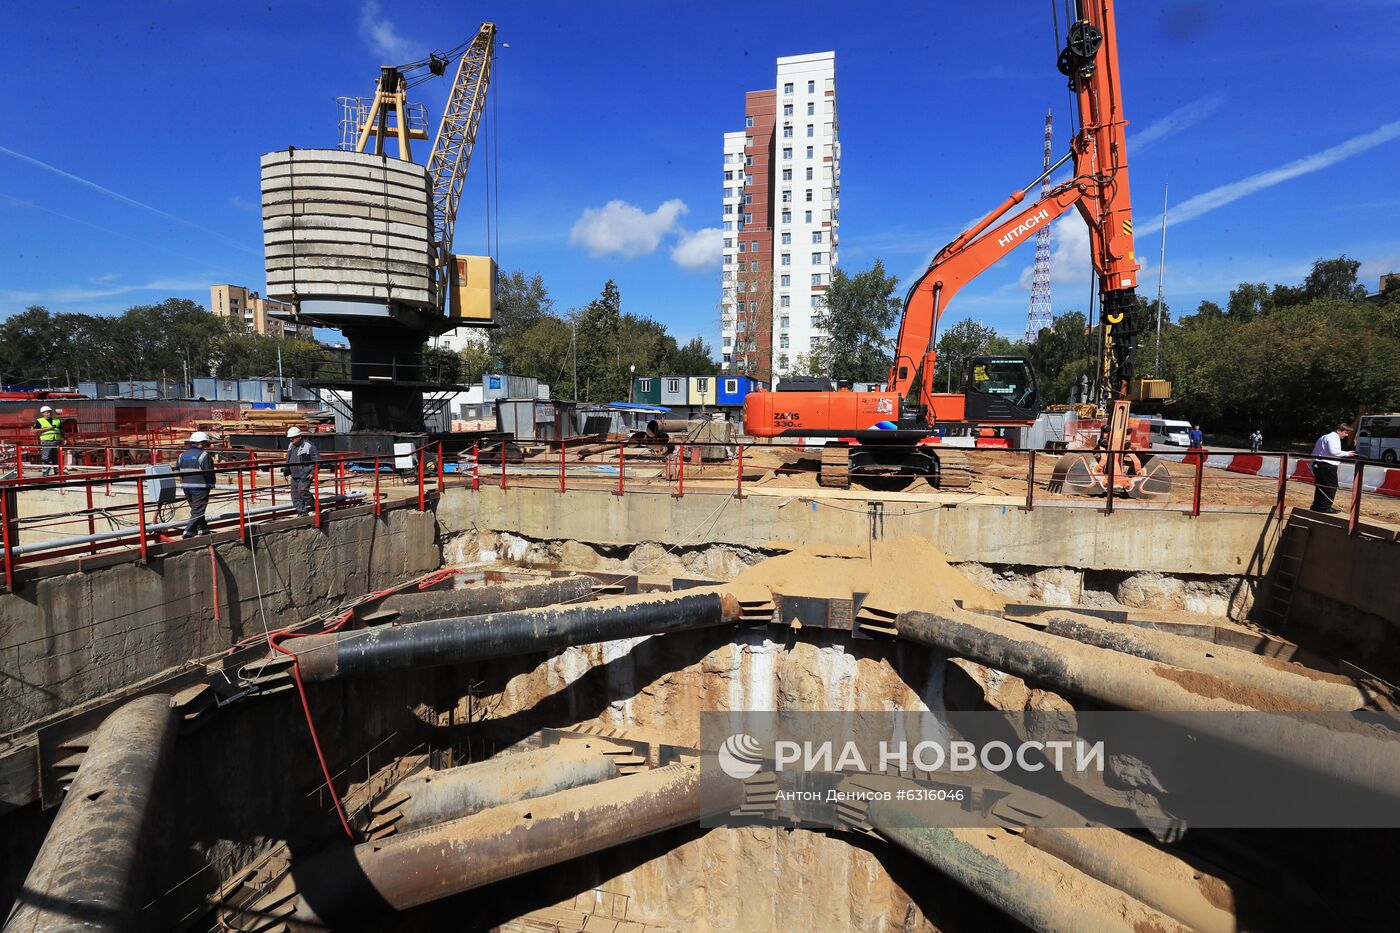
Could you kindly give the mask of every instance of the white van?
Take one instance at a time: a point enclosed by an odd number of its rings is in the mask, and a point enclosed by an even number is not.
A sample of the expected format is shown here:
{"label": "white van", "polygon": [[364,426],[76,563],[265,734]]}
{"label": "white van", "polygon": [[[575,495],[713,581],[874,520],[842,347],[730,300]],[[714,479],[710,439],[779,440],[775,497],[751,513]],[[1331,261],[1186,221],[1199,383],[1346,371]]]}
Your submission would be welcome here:
{"label": "white van", "polygon": [[1149,422],[1151,435],[1151,441],[1154,446],[1160,445],[1190,448],[1189,434],[1191,427],[1191,422],[1160,419],[1155,419]]}

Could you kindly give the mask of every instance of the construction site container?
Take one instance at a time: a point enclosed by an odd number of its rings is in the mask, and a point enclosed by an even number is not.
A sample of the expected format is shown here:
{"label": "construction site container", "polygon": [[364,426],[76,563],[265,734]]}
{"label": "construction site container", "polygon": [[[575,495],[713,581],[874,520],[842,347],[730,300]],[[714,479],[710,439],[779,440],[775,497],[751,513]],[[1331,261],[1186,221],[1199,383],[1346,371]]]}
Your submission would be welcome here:
{"label": "construction site container", "polygon": [[716,405],[717,399],[716,378],[712,376],[698,376],[689,378],[689,396],[688,403],[693,406]]}
{"label": "construction site container", "polygon": [[689,379],[684,376],[664,376],[659,379],[661,383],[660,404],[666,406],[689,405]]}
{"label": "construction site container", "polygon": [[633,379],[632,402],[639,404],[645,404],[656,405],[660,403],[661,393],[661,380],[657,377],[648,376],[644,377],[638,376]]}
{"label": "construction site container", "polygon": [[449,313],[452,318],[486,325],[494,321],[497,297],[497,270],[495,261],[491,257],[457,255],[452,258],[451,271]]}

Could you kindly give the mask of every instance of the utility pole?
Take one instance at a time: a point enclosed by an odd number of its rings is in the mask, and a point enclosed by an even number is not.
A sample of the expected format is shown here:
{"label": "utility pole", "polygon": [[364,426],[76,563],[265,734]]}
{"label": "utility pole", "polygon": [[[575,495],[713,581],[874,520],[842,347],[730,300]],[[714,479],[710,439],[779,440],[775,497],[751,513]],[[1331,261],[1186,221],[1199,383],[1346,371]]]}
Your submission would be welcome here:
{"label": "utility pole", "polygon": [[576,314],[571,318],[572,331],[571,344],[573,376],[573,397],[574,401],[578,401],[578,382],[577,359],[577,317]]}
{"label": "utility pole", "polygon": [[1154,375],[1160,378],[1161,374],[1161,344],[1163,289],[1165,257],[1165,249],[1168,197],[1168,184],[1164,179],[1164,188],[1160,254],[1159,265],[1159,280],[1157,292],[1156,325],[1156,347]]}

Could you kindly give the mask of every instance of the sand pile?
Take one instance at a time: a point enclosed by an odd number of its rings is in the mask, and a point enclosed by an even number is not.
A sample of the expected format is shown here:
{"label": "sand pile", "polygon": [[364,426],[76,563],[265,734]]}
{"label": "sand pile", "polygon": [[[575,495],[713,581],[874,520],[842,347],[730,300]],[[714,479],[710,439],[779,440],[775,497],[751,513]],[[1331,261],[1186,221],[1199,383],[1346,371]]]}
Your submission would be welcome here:
{"label": "sand pile", "polygon": [[859,546],[839,547],[825,545],[808,547],[768,559],[740,573],[735,582],[765,586],[782,595],[850,599],[855,592],[869,593],[869,603],[891,611],[952,609],[956,599],[967,609],[1004,609],[1004,599],[971,581],[950,564],[946,556],[925,539],[913,536],[892,540],[882,540]]}

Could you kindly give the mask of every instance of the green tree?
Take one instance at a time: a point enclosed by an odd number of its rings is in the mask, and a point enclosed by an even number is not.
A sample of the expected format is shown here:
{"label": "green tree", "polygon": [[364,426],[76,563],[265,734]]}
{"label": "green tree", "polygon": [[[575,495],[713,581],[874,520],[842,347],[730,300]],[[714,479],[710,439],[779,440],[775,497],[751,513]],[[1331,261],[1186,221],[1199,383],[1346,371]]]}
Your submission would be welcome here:
{"label": "green tree", "polygon": [[1274,302],[1272,290],[1264,283],[1242,283],[1230,292],[1227,303],[1227,312],[1231,319],[1238,321],[1246,321],[1268,313],[1273,307]]}
{"label": "green tree", "polygon": [[1357,281],[1360,262],[1343,255],[1335,259],[1324,260],[1320,259],[1315,262],[1303,285],[1303,293],[1307,300],[1321,300],[1332,299],[1346,301],[1363,301],[1366,297],[1367,289]]}
{"label": "green tree", "polygon": [[959,391],[962,384],[963,372],[966,361],[971,357],[997,351],[992,349],[999,338],[994,328],[968,318],[966,318],[949,327],[938,340],[934,382],[935,389],[946,391]]}
{"label": "green tree", "polygon": [[621,306],[619,289],[613,280],[607,280],[600,296],[589,303],[577,317],[577,351],[579,388],[584,400],[602,402],[626,398],[627,375],[621,359]]}
{"label": "green tree", "polygon": [[678,374],[703,376],[718,374],[719,368],[713,357],[711,348],[701,337],[696,336],[680,347],[676,352],[668,371]]}
{"label": "green tree", "polygon": [[898,283],[897,276],[886,275],[882,260],[876,259],[871,269],[849,276],[840,267],[834,271],[822,305],[815,315],[817,326],[827,335],[814,345],[806,361],[815,373],[850,382],[876,382],[886,379],[892,360],[892,341],[888,333],[897,320],[903,303],[895,293]]}
{"label": "green tree", "polygon": [[1077,391],[1082,376],[1088,374],[1092,350],[1085,315],[1078,310],[1054,316],[1050,327],[1041,330],[1036,340],[1025,350],[1040,381],[1040,395],[1045,404],[1067,403],[1072,389]]}
{"label": "green tree", "polygon": [[513,366],[517,357],[528,352],[523,345],[524,335],[540,321],[554,314],[554,304],[540,275],[527,276],[523,271],[517,270],[500,276],[497,287],[496,327],[488,332],[489,350],[492,359],[503,371],[518,372]]}

